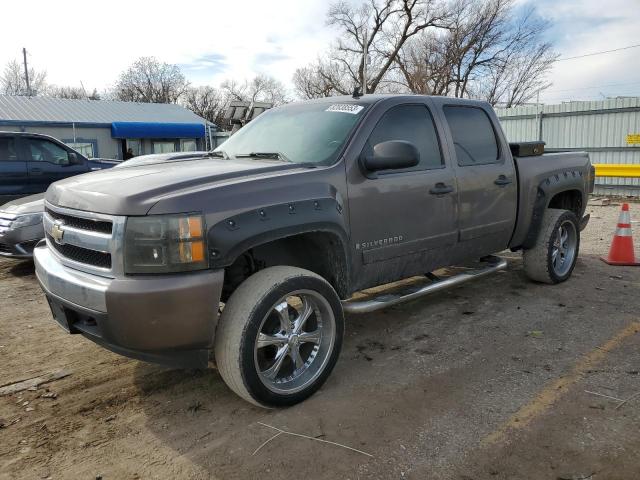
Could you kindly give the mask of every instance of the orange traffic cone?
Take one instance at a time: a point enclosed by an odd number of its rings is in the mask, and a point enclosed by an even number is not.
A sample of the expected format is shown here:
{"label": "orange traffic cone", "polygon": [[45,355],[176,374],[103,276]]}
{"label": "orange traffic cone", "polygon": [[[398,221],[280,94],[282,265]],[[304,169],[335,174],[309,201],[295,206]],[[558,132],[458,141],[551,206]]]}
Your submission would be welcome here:
{"label": "orange traffic cone", "polygon": [[629,205],[625,202],[622,207],[618,222],[616,231],[613,238],[609,253],[607,257],[600,257],[604,262],[610,265],[627,266],[636,266],[640,265],[635,258],[633,242],[629,209]]}

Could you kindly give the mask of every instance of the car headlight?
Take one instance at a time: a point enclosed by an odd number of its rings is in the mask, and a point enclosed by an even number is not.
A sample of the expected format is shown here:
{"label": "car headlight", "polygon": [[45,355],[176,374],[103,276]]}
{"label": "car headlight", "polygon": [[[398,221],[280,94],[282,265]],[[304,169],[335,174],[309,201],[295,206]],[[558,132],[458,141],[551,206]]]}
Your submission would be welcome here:
{"label": "car headlight", "polygon": [[206,253],[206,243],[203,216],[198,214],[181,214],[179,215],[154,215],[143,217],[129,217],[126,221],[124,251],[124,263],[125,273],[164,273],[179,272],[203,269],[208,268],[208,261]]}
{"label": "car headlight", "polygon": [[30,214],[20,215],[13,219],[10,226],[10,229],[14,229],[41,224],[42,224],[43,218],[42,220],[43,214],[41,213],[37,213],[35,214]]}

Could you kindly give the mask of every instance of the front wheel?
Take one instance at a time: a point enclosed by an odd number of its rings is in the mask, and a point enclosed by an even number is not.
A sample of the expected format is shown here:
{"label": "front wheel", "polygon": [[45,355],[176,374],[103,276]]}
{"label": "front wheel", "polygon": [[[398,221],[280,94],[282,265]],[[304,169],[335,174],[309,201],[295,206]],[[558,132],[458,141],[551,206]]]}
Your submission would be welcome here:
{"label": "front wheel", "polygon": [[549,208],[545,211],[536,243],[534,247],[523,252],[524,270],[527,276],[533,280],[545,283],[554,284],[567,280],[571,275],[578,257],[580,241],[580,231],[577,218],[573,212],[565,210]]}
{"label": "front wheel", "polygon": [[265,407],[275,407],[293,405],[312,395],[326,380],[338,359],[344,332],[344,321],[340,299],[329,283],[315,273],[295,267],[278,266],[261,270],[244,281],[231,296],[220,317],[214,345],[216,362],[222,378],[233,391],[251,403]]}

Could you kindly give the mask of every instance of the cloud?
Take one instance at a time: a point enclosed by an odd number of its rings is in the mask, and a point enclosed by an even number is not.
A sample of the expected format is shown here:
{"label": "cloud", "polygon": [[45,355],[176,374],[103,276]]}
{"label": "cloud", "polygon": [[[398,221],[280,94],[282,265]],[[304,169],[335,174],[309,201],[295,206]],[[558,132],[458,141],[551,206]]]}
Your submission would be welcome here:
{"label": "cloud", "polygon": [[[24,8],[21,2],[4,2],[2,8],[3,25],[0,31],[0,69],[8,60],[21,59],[21,48],[27,47],[29,64],[48,73],[48,81],[54,84],[80,86],[81,80],[87,90],[101,90],[114,84],[119,74],[140,56],[154,56],[163,61],[180,65],[187,78],[195,85],[216,85],[227,78],[245,79],[260,73],[270,74],[289,86],[295,69],[307,64],[324,51],[335,38],[336,32],[324,23],[330,2],[323,0],[279,0],[275,3],[262,0],[246,0],[242,2],[203,2],[198,0],[154,1],[111,0],[106,4],[76,0],[31,0],[28,28],[23,24]],[[635,15],[639,0],[515,0],[520,8],[534,7],[541,18],[551,26],[545,34],[561,55],[565,57],[626,46],[640,42],[640,17]],[[640,95],[640,70],[636,67],[640,49],[636,49],[556,63],[550,78],[554,85],[541,96],[548,101],[599,98],[603,95]],[[74,32],[70,35],[52,34],[52,24],[55,31]]]}
{"label": "cloud", "polygon": [[253,63],[254,66],[257,71],[262,71],[266,67],[271,67],[275,63],[292,58],[288,55],[278,51],[279,52],[262,52],[258,53],[254,56]]}
{"label": "cloud", "polygon": [[[640,22],[637,16],[630,14],[629,2],[624,0],[607,0],[606,5],[600,0],[575,0],[560,2],[553,0],[529,0],[523,4],[534,6],[537,12],[549,25],[546,35],[547,40],[552,42],[561,59],[614,49],[640,43]],[[548,79],[554,84],[541,94],[541,99],[549,104],[572,100],[587,100],[618,96],[640,96],[640,71],[637,67],[637,60],[640,48],[599,55],[560,61],[556,62]]]}
{"label": "cloud", "polygon": [[191,62],[179,65],[181,69],[187,72],[192,71],[205,71],[214,74],[224,72],[228,66],[226,56],[218,53],[210,53],[197,58]]}
{"label": "cloud", "polygon": [[204,84],[211,83],[211,80],[217,76],[225,74],[229,68],[229,64],[225,55],[218,53],[209,53],[200,56],[189,62],[179,64],[180,69],[190,81],[196,84]]}
{"label": "cloud", "polygon": [[[27,47],[29,64],[38,69],[47,71],[49,82],[61,85],[83,85],[88,89],[97,88],[101,90],[114,84],[119,74],[140,56],[155,56],[160,60],[179,65],[189,80],[196,85],[216,85],[226,78],[246,79],[258,73],[268,73],[289,86],[296,68],[305,64],[329,44],[333,33],[323,26],[328,4],[323,1],[278,0],[277,4],[260,0],[246,0],[242,2],[202,2],[198,0],[183,0],[179,2],[111,0],[108,5],[78,0],[31,0],[30,5],[29,28],[24,29],[24,7],[18,2],[7,2],[2,8],[3,25],[0,31],[0,71],[6,62],[21,58],[21,49]],[[56,31],[74,32],[70,35],[51,35],[53,24]]]}

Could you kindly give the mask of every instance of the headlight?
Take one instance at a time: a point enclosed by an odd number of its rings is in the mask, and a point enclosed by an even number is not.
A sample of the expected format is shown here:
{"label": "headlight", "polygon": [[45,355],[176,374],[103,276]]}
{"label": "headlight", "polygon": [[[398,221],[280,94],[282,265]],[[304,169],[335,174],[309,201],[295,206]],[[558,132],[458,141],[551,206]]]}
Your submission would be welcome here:
{"label": "headlight", "polygon": [[37,213],[35,214],[31,214],[19,215],[11,222],[10,229],[14,229],[41,224],[43,220],[42,219],[43,213]]}
{"label": "headlight", "polygon": [[127,219],[125,231],[124,256],[125,273],[168,273],[204,269],[208,267],[203,216],[195,214],[182,214],[180,215],[154,215],[143,217],[131,217]]}

